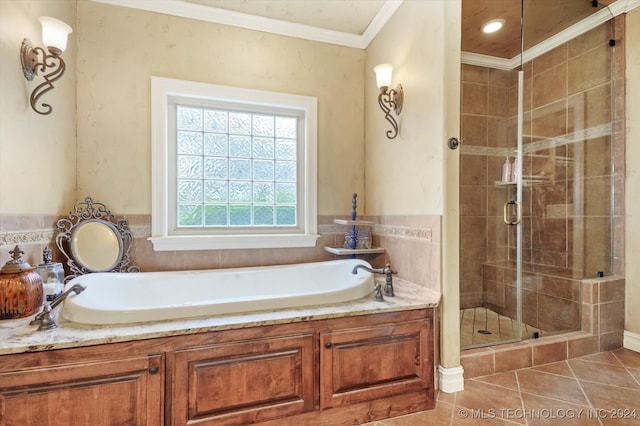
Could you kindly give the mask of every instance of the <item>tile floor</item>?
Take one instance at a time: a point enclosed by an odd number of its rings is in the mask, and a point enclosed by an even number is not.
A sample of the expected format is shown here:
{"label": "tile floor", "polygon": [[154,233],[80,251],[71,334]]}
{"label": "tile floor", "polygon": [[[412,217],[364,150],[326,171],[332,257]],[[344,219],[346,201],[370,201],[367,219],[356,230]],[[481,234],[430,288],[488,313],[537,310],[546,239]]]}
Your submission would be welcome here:
{"label": "tile floor", "polygon": [[465,380],[465,390],[453,394],[439,393],[435,409],[366,424],[370,426],[486,425],[616,425],[640,425],[640,354],[626,349],[617,350],[524,369]]}
{"label": "tile floor", "polygon": [[[474,345],[495,343],[501,341],[510,340],[516,338],[516,325],[514,320],[510,317],[504,316],[483,307],[478,307],[474,308],[461,309],[460,313],[461,335],[461,347],[464,348]],[[522,336],[532,336],[535,331],[541,331],[536,328],[526,324],[522,324]],[[483,333],[486,331],[490,332],[490,334]]]}

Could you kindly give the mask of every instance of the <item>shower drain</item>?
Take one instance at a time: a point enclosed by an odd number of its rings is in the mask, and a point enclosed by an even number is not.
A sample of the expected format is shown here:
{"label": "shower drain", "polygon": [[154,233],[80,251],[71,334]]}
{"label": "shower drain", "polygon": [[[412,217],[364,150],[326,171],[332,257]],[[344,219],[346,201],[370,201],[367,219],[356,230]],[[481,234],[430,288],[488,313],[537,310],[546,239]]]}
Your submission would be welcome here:
{"label": "shower drain", "polygon": [[481,334],[487,335],[491,335],[492,334],[491,332],[487,330],[482,329],[477,331],[477,332]]}

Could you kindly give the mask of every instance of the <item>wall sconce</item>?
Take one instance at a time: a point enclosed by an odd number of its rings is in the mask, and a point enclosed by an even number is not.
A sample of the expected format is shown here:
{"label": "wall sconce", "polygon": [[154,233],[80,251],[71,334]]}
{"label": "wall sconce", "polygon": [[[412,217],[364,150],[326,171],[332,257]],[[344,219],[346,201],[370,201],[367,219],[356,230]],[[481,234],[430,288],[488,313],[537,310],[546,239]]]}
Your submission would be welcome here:
{"label": "wall sconce", "polygon": [[43,110],[39,110],[36,104],[39,98],[46,93],[54,88],[52,83],[61,78],[65,71],[65,63],[60,56],[66,48],[68,35],[72,32],[72,28],[64,22],[54,18],[43,16],[38,19],[42,26],[42,33],[43,43],[46,47],[46,51],[41,47],[33,47],[30,40],[26,38],[22,41],[20,54],[21,58],[22,69],[25,77],[28,81],[32,81],[34,77],[38,72],[45,73],[48,68],[52,69],[50,73],[43,74],[44,82],[38,85],[31,94],[30,99],[30,103],[33,110],[42,115],[49,115],[52,111],[52,106],[46,103],[42,103]]}
{"label": "wall sconce", "polygon": [[395,119],[390,113],[393,110],[397,116],[401,114],[403,103],[403,88],[399,83],[395,89],[388,90],[391,84],[392,76],[393,66],[389,64],[379,64],[375,68],[377,86],[380,90],[378,101],[379,105],[385,114],[385,118],[391,125],[393,129],[386,132],[387,138],[392,139],[398,135],[398,125]]}

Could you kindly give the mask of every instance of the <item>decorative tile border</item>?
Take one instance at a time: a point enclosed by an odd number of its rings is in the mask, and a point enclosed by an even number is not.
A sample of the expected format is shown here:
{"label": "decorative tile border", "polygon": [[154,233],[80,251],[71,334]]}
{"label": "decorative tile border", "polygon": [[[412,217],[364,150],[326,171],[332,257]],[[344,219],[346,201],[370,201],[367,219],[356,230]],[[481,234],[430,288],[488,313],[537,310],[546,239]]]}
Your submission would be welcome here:
{"label": "decorative tile border", "polygon": [[[37,229],[35,230],[26,230],[8,231],[0,234],[0,249],[8,248],[12,248],[16,245],[41,244],[49,244],[54,241],[58,231],[54,229]],[[136,226],[131,226],[130,229],[135,238],[146,238],[151,236],[151,226],[138,225]]]}
{"label": "decorative tile border", "polygon": [[[8,231],[0,234],[0,248],[12,247],[16,245],[37,244],[48,244],[55,240],[57,233],[56,229],[37,229],[33,230],[28,230]],[[432,240],[432,229],[404,227],[400,226],[375,225],[372,232],[377,235],[385,236]],[[336,224],[320,224],[318,227],[318,233],[324,235],[342,235],[345,231],[344,226]],[[129,225],[129,228],[135,238],[146,238],[151,236],[151,225],[141,224]]]}
{"label": "decorative tile border", "polygon": [[375,225],[373,229],[373,233],[379,235],[396,237],[411,238],[431,240],[432,238],[432,230],[430,229],[413,228],[405,227],[394,226],[380,225]]}
{"label": "decorative tile border", "polygon": [[41,244],[47,244],[54,240],[57,233],[57,231],[50,229],[39,229],[37,230],[28,230],[5,232],[0,235],[0,248],[4,249],[8,247],[11,248],[16,245]]}
{"label": "decorative tile border", "polygon": [[[411,238],[431,240],[432,238],[432,230],[430,229],[404,227],[400,226],[374,225],[373,230],[373,235],[396,237]],[[328,224],[318,225],[318,233],[325,235],[333,234],[338,235],[344,234],[345,230],[345,225]]]}
{"label": "decorative tile border", "polygon": [[[544,139],[529,143],[523,145],[523,153],[528,154],[536,152],[540,150],[548,149],[578,143],[587,140],[605,136],[612,136],[612,123],[607,123],[598,126],[553,138]],[[499,157],[513,156],[515,149],[514,147],[492,147],[472,146],[462,144],[460,153],[470,155],[483,155]]]}
{"label": "decorative tile border", "polygon": [[151,236],[151,226],[149,225],[130,225],[129,228],[134,238],[147,238]]}

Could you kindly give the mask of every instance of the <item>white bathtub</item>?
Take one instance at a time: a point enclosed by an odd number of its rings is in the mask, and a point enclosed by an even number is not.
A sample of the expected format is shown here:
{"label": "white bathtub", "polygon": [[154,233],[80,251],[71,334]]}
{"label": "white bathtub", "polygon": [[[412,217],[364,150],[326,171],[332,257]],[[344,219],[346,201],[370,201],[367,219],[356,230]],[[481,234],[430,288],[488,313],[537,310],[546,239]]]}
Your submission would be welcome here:
{"label": "white bathtub", "polygon": [[358,263],[371,267],[366,261],[354,259],[323,262],[263,267],[194,271],[131,273],[94,273],[75,278],[68,283],[66,289],[79,282],[87,289],[78,295],[72,293],[63,304],[62,314],[65,319],[78,323],[93,324],[117,324],[166,320],[289,308],[345,302],[362,298],[372,294],[374,282],[373,275],[361,269],[355,275],[351,272]]}

